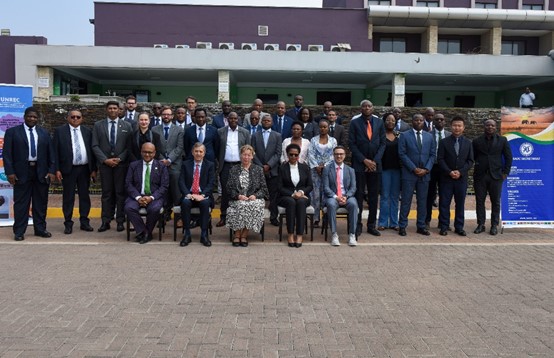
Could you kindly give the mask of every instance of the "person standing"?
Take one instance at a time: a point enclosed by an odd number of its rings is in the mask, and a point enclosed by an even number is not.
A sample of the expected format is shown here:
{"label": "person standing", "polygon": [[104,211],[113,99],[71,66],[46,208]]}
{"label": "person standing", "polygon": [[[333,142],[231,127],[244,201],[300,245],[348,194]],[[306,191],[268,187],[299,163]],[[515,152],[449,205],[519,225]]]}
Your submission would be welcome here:
{"label": "person standing", "polygon": [[484,122],[484,134],[473,140],[472,142],[475,161],[473,176],[476,201],[477,227],[473,233],[480,234],[486,230],[485,223],[486,219],[485,204],[485,200],[488,193],[491,204],[491,222],[490,235],[497,235],[500,216],[501,195],[503,182],[509,174],[511,169],[513,159],[511,149],[506,137],[499,135],[496,128],[496,120],[489,119]]}
{"label": "person standing", "polygon": [[521,94],[519,102],[519,107],[522,108],[529,108],[529,109],[533,108],[535,98],[535,94],[531,91],[529,87],[524,88],[524,93]]}
{"label": "person standing", "polygon": [[29,209],[32,201],[32,214],[34,230],[34,235],[45,238],[51,238],[51,233],[47,231],[46,224],[49,185],[54,176],[55,162],[53,145],[47,130],[37,125],[40,114],[34,107],[27,107],[24,113],[24,123],[10,128],[5,132],[3,150],[4,169],[9,182],[13,186],[14,212],[14,219],[13,232],[15,241],[22,241],[28,225]]}
{"label": "person standing", "polygon": [[55,154],[56,179],[62,184],[63,191],[62,198],[62,208],[65,220],[64,223],[64,234],[72,234],[73,223],[72,219],[75,199],[75,187],[77,187],[79,201],[80,229],[89,232],[94,230],[90,225],[89,215],[91,206],[91,201],[89,193],[90,181],[96,181],[96,160],[92,151],[92,130],[82,124],[83,120],[82,112],[75,110],[70,110],[67,116],[67,124],[60,126],[55,129],[53,142]]}
{"label": "person standing", "polygon": [[461,236],[467,235],[464,229],[464,221],[465,199],[467,191],[468,181],[468,172],[472,167],[474,162],[473,149],[471,141],[463,136],[465,126],[463,117],[455,116],[451,121],[451,125],[452,133],[450,137],[444,139],[439,143],[438,156],[438,163],[441,170],[441,175],[439,189],[439,215],[440,235],[446,236],[450,222],[450,206],[453,196],[455,201],[455,216],[454,225],[455,233]]}

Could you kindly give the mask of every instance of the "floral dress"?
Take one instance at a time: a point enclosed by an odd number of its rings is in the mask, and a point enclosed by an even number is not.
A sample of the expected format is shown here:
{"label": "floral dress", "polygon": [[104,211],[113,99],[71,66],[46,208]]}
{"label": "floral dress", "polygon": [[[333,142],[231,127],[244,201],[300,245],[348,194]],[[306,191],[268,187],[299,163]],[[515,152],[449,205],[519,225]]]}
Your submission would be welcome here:
{"label": "floral dress", "polygon": [[310,143],[310,147],[308,151],[308,163],[311,169],[313,186],[313,189],[311,193],[311,202],[314,209],[314,222],[319,222],[320,220],[321,199],[322,193],[322,178],[317,172],[316,168],[321,164],[326,165],[333,161],[333,149],[337,146],[337,142],[334,137],[328,136],[328,140],[327,144],[319,144],[320,136],[318,135],[311,139]]}

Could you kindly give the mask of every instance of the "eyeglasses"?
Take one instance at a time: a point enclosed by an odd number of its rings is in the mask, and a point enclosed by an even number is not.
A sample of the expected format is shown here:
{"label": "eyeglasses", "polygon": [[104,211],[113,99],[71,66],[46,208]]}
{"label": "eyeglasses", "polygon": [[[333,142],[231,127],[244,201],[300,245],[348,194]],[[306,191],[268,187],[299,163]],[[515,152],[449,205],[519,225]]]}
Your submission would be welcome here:
{"label": "eyeglasses", "polygon": [[70,116],[71,119],[80,119],[83,117],[79,116]]}
{"label": "eyeglasses", "polygon": [[148,155],[152,155],[155,153],[152,151],[141,151],[142,154]]}
{"label": "eyeglasses", "polygon": [[157,106],[152,107],[155,109],[160,109],[163,107]]}
{"label": "eyeglasses", "polygon": [[288,153],[288,156],[291,157],[297,157],[300,155],[297,153]]}

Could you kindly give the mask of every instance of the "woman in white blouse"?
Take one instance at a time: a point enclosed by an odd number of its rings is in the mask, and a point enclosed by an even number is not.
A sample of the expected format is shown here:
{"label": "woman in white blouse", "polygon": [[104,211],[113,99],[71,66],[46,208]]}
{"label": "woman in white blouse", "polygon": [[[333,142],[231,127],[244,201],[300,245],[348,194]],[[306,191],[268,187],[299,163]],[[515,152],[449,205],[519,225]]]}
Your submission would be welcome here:
{"label": "woman in white blouse", "polygon": [[282,150],[281,163],[287,162],[288,158],[286,153],[286,149],[289,144],[293,143],[298,145],[301,149],[300,155],[298,159],[298,162],[307,164],[308,160],[308,155],[310,144],[310,140],[303,138],[303,124],[299,122],[293,122],[291,129],[292,133],[292,137],[286,138],[283,141],[282,146]]}

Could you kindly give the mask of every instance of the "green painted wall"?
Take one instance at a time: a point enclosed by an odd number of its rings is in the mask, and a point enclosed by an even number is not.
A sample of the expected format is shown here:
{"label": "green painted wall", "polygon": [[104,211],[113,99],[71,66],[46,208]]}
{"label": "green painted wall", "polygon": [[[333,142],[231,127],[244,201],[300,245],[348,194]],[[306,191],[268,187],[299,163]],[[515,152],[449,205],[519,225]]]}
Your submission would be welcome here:
{"label": "green painted wall", "polygon": [[305,104],[310,105],[315,105],[317,102],[317,91],[334,91],[338,92],[351,91],[351,105],[358,103],[364,98],[364,89],[349,90],[333,89],[320,88],[322,89],[306,88],[295,88],[291,89],[283,88],[274,88],[270,87],[264,88],[255,88],[237,87],[237,103],[244,104],[251,104],[258,94],[274,94],[278,95],[278,100],[282,100],[289,106],[293,105],[294,97],[297,93],[303,95]]}
{"label": "green painted wall", "polygon": [[111,85],[102,87],[103,92],[108,90],[115,91],[118,95],[121,93],[128,93],[137,90],[150,90],[150,102],[179,103],[184,103],[186,97],[190,95],[195,96],[200,103],[213,103],[217,102],[217,86],[136,86],[136,87],[128,85]]}

